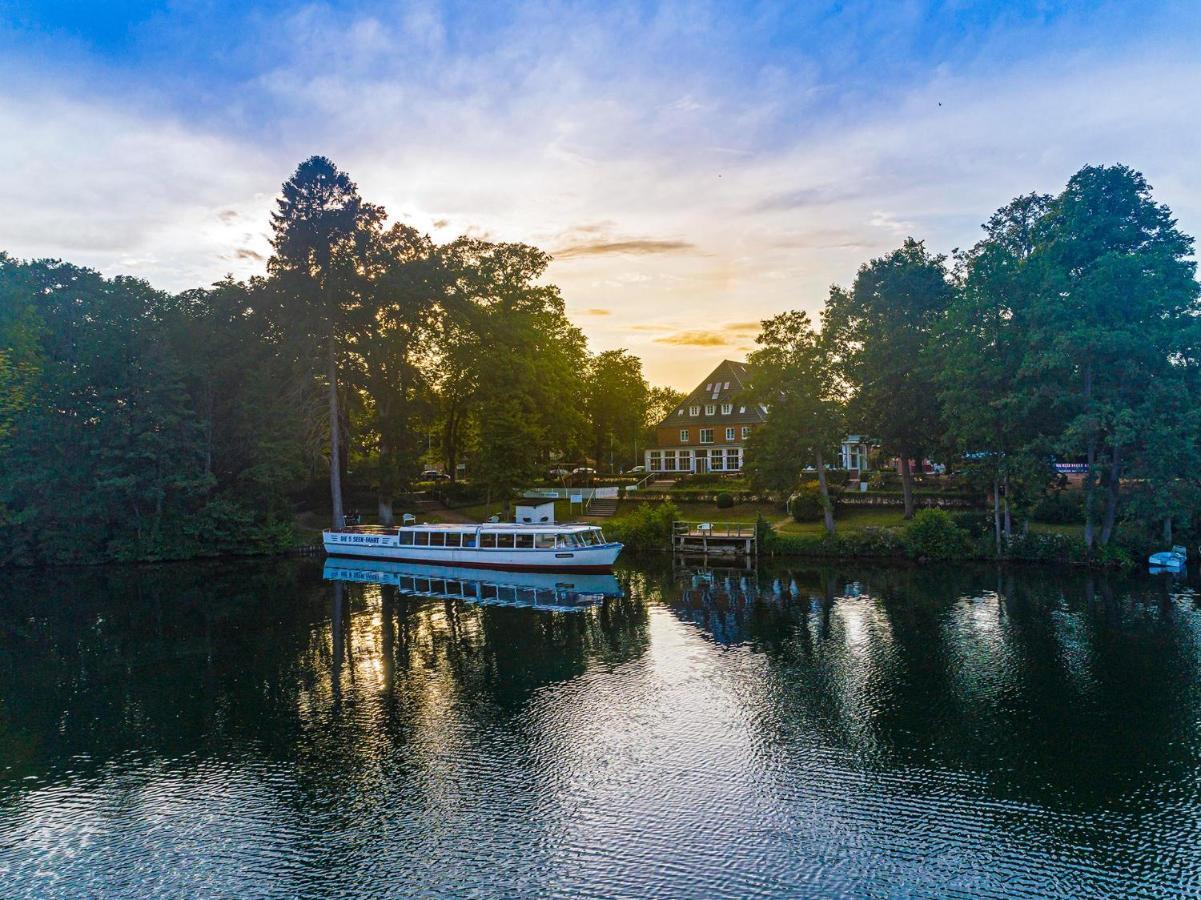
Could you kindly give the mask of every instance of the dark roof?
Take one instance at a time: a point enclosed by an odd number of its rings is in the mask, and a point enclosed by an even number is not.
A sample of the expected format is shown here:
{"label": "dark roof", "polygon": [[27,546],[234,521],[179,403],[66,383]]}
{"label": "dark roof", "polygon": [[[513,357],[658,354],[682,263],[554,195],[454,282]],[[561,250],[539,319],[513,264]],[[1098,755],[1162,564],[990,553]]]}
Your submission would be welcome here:
{"label": "dark roof", "polygon": [[[760,423],[766,420],[766,413],[761,406],[751,402],[748,393],[750,388],[748,367],[743,363],[725,359],[700,383],[677,408],[673,409],[657,427],[700,425],[745,424]],[[722,404],[733,404],[733,412],[724,415],[720,412]],[[717,407],[712,415],[706,415],[705,408],[708,404]],[[691,408],[699,408],[699,415],[691,415]]]}

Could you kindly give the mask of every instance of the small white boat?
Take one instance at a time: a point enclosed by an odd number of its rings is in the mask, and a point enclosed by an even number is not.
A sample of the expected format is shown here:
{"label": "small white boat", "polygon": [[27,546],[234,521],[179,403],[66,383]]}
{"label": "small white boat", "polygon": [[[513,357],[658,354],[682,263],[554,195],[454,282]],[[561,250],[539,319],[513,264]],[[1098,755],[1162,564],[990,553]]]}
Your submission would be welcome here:
{"label": "small white boat", "polygon": [[1148,561],[1151,566],[1164,569],[1183,569],[1187,562],[1187,547],[1176,545],[1169,551],[1158,552],[1150,555]]}
{"label": "small white boat", "polygon": [[323,531],[323,543],[327,553],[342,556],[370,557],[415,563],[494,569],[558,571],[609,571],[624,545],[606,540],[599,526],[576,525],[487,523],[479,525],[409,525],[397,527],[363,526]]}
{"label": "small white boat", "polygon": [[608,598],[623,596],[619,584],[611,574],[529,572],[506,572],[491,576],[459,567],[404,563],[372,559],[345,559],[330,557],[325,561],[323,573],[324,580],[389,585],[395,586],[403,595],[462,600],[476,605],[525,607],[566,612],[576,611],[596,605]]}

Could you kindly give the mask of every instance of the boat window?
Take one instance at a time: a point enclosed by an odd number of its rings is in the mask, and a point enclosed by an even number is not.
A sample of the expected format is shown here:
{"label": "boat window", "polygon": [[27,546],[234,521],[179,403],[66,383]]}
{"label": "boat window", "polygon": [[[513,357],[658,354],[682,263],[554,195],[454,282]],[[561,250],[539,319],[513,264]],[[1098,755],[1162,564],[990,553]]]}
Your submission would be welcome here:
{"label": "boat window", "polygon": [[461,582],[453,581],[447,581],[444,586],[446,594],[455,596],[459,596],[463,594],[463,585]]}
{"label": "boat window", "polygon": [[603,533],[603,530],[599,529],[596,532],[596,536],[601,544],[607,543],[606,539]]}
{"label": "boat window", "polygon": [[480,595],[482,599],[492,599],[496,597],[497,593],[497,589],[495,585],[491,584],[482,584]]}
{"label": "boat window", "polygon": [[495,533],[487,532],[480,533],[480,546],[483,548],[494,548],[498,545],[496,540],[497,536]]}
{"label": "boat window", "polygon": [[428,546],[430,536],[429,532],[416,532],[414,535],[414,543],[418,546]]}
{"label": "boat window", "polygon": [[414,536],[412,532],[405,532],[403,531],[398,533],[398,543],[402,546],[411,546],[414,541]]}
{"label": "boat window", "polygon": [[514,535],[505,533],[497,533],[497,547],[503,549],[512,549],[514,546]]}
{"label": "boat window", "polygon": [[555,547],[564,548],[570,546],[571,543],[568,535],[561,534],[556,536]]}
{"label": "boat window", "polygon": [[534,535],[526,533],[516,535],[516,549],[532,549],[534,545]]}
{"label": "boat window", "polygon": [[473,548],[477,546],[477,535],[474,531],[470,533],[466,533],[462,535],[462,546]]}
{"label": "boat window", "polygon": [[541,549],[553,549],[555,546],[555,535],[551,534],[537,534],[535,537],[535,547]]}
{"label": "boat window", "polygon": [[446,534],[446,547],[459,547],[461,544],[462,535],[458,532],[450,532]]}
{"label": "boat window", "polygon": [[440,547],[445,545],[445,535],[441,532],[430,532],[430,546]]}

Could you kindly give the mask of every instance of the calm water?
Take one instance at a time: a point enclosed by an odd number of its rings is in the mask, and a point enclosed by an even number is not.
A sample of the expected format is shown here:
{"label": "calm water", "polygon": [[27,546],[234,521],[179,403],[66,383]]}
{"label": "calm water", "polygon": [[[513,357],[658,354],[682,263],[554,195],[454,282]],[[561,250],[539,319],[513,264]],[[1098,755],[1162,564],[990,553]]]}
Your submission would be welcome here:
{"label": "calm water", "polygon": [[631,565],[616,573],[622,597],[583,597],[577,612],[481,604],[411,594],[440,589],[369,571],[348,582],[325,580],[321,562],[298,560],[0,574],[0,893],[6,896],[187,894],[672,895],[1199,893],[1201,884],[1201,599],[1184,583],[1143,578],[1126,581],[1026,569],[780,568],[753,573]]}

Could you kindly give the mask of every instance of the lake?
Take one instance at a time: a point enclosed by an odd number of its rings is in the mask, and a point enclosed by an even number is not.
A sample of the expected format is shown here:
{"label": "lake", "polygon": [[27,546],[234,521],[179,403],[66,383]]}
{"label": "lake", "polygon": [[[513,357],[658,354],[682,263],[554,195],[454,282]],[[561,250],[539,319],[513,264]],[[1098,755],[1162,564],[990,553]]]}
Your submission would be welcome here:
{"label": "lake", "polygon": [[558,895],[789,896],[812,894],[1197,894],[1201,883],[1201,596],[1186,581],[1025,568],[779,565],[705,570],[660,558],[620,565],[614,590],[491,588],[484,603],[460,599],[465,585],[398,580],[395,573],[325,569],[321,560],[288,559],[2,573],[0,577],[0,876],[4,895]]}

